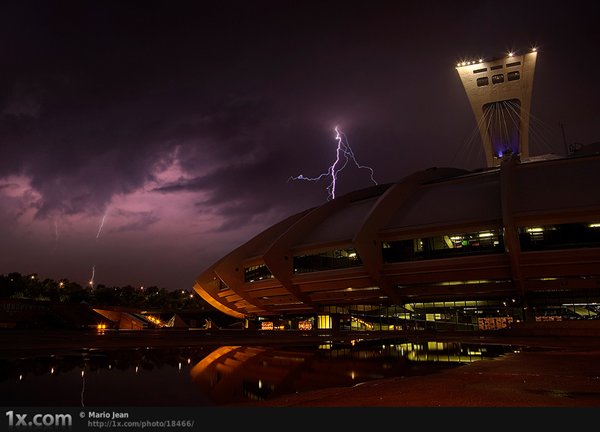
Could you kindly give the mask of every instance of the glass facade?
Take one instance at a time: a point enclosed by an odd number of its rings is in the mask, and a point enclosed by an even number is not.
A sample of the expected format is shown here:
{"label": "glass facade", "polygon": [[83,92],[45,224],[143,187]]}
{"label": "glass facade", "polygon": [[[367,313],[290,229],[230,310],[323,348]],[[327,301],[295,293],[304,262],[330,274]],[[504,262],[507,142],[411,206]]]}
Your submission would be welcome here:
{"label": "glass facade", "polygon": [[326,251],[317,253],[298,256],[293,257],[294,274],[340,269],[362,266],[362,262],[354,248],[345,248]]}
{"label": "glass facade", "polygon": [[[600,291],[591,286],[581,291],[561,289],[569,282],[581,287],[581,280],[566,281],[564,285],[556,284],[554,278],[540,278],[540,287],[521,297],[509,298],[506,293],[514,288],[510,279],[478,280],[453,280],[417,285],[407,285],[406,288],[420,288],[426,294],[431,289],[446,286],[461,285],[459,292],[488,292],[485,299],[471,299],[447,301],[443,299],[401,304],[390,304],[387,296],[379,297],[379,304],[339,304],[321,305],[314,316],[305,315],[280,325],[275,329],[323,329],[359,331],[434,330],[480,330],[491,331],[509,327],[525,320],[524,313],[526,308],[532,313],[526,320],[549,321],[600,319]],[[498,227],[490,229],[383,242],[381,250],[384,263],[394,263],[500,253],[505,253],[503,228]],[[521,249],[525,252],[530,251],[588,247],[600,247],[600,222],[581,222],[577,223],[517,227]],[[340,248],[293,257],[294,274],[350,268],[362,265],[362,261],[354,248]],[[244,268],[245,282],[253,282],[274,277],[266,265],[260,264]],[[223,289],[227,286],[217,278],[214,282]],[[405,286],[397,284],[394,289],[402,291]],[[480,289],[466,286],[475,284],[480,285]],[[368,287],[362,290],[380,288]]]}
{"label": "glass facade", "polygon": [[275,278],[271,272],[265,264],[259,264],[261,265],[250,266],[244,268],[244,281],[248,283],[249,282],[253,282],[261,280],[270,279]]}
{"label": "glass facade", "polygon": [[[379,304],[326,305],[320,306],[316,315],[312,316],[303,315],[285,322],[279,320],[275,329],[285,330],[292,329],[310,330],[306,328],[300,328],[300,323],[312,320],[316,326],[310,329],[327,329],[345,331],[397,331],[401,330],[480,331],[492,331],[510,327],[525,320],[522,300],[516,297],[496,296],[488,299],[466,298],[451,300],[436,300],[406,303],[401,305]],[[527,294],[527,303],[536,321],[593,320],[600,319],[600,289],[586,289],[567,291],[535,291]],[[504,283],[508,281],[463,281],[460,283]]]}
{"label": "glass facade", "polygon": [[537,226],[519,227],[518,230],[521,249],[523,251],[550,250],[557,249],[588,247],[596,247],[600,246],[600,223],[584,222],[586,223],[575,223]]}
{"label": "glass facade", "polygon": [[600,319],[600,289],[595,289],[565,290],[555,289],[553,290],[542,290],[529,293],[528,298],[528,302],[534,311],[535,321],[560,321],[579,320]]}
{"label": "glass facade", "polygon": [[481,231],[458,234],[452,234],[421,238],[406,240],[383,242],[382,247],[383,259],[384,263],[389,263],[427,259],[445,258],[458,256],[473,255],[492,253],[500,253],[504,252],[503,237],[499,229]]}
{"label": "glass facade", "polygon": [[330,313],[333,318],[332,326],[340,330],[359,331],[436,330],[492,330],[508,327],[514,323],[522,320],[522,309],[517,300],[510,298],[498,298],[485,300],[469,299],[407,303],[403,305],[355,305],[343,307],[337,306],[322,307],[320,311]]}

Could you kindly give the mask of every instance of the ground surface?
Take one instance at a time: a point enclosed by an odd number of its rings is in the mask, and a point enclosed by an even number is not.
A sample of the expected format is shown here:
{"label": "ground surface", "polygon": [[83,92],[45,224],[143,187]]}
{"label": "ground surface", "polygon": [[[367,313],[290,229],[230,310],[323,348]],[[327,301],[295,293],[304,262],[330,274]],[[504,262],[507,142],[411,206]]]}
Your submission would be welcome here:
{"label": "ground surface", "polygon": [[479,361],[430,375],[414,377],[400,377],[366,382],[350,388],[333,388],[308,392],[245,405],[298,407],[303,406],[327,406],[331,407],[348,406],[364,407],[371,406],[406,407],[600,407],[600,349],[578,350],[524,351],[508,354],[496,359]]}
{"label": "ground surface", "polygon": [[[559,335],[530,333],[448,334],[416,334],[409,337],[429,341],[434,335],[437,340],[473,342],[508,345],[521,347],[513,352],[492,360],[483,360],[430,375],[394,378],[371,381],[346,388],[331,388],[291,395],[265,401],[242,404],[248,407],[506,407],[600,407],[600,338],[597,332],[585,330],[572,333],[563,332]],[[271,344],[294,345],[341,337],[337,335],[274,333],[266,334],[261,333],[220,331],[205,332],[174,331],[169,333],[148,331],[139,332],[98,334],[77,332],[68,333],[62,332],[0,331],[0,357],[22,356],[78,347],[119,348],[138,346],[192,346],[206,344]],[[380,338],[381,334],[361,334],[361,337]],[[353,337],[344,333],[343,338]]]}

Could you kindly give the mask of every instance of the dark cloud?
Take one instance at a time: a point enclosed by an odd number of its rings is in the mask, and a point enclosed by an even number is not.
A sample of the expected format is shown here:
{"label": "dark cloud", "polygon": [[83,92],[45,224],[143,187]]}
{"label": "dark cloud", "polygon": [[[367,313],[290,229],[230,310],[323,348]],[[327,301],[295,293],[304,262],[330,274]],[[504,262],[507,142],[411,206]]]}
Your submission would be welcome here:
{"label": "dark cloud", "polygon": [[[394,182],[416,170],[442,165],[473,169],[484,164],[482,151],[473,140],[474,119],[454,66],[461,57],[501,55],[508,49],[540,46],[532,110],[551,136],[548,145],[531,150],[562,152],[561,123],[569,140],[585,143],[598,141],[598,85],[595,75],[596,2],[580,1],[557,4],[529,0],[513,8],[493,2],[303,1],[168,1],[13,0],[0,3],[0,54],[4,60],[0,85],[0,178],[3,185],[19,177],[19,185],[10,187],[27,195],[0,201],[2,220],[32,214],[40,225],[66,216],[73,224],[88,217],[93,227],[112,205],[117,208],[112,234],[156,231],[155,237],[175,235],[164,227],[170,223],[203,235],[212,230],[223,242],[212,250],[215,259],[228,251],[217,248],[235,244],[233,232],[242,244],[249,235],[289,215],[327,201],[327,182],[288,181],[291,175],[315,176],[327,170],[335,157],[335,125],[343,129],[359,162],[373,168],[378,183]],[[349,168],[340,178],[338,195],[371,184],[366,173]],[[191,220],[187,226],[174,216],[178,212]],[[0,193],[6,195],[9,187],[0,186]]]}
{"label": "dark cloud", "polygon": [[143,231],[147,229],[152,225],[159,222],[160,218],[151,211],[134,213],[129,212],[119,211],[119,215],[127,217],[126,218],[130,221],[126,223],[119,226],[116,232],[139,231]]}

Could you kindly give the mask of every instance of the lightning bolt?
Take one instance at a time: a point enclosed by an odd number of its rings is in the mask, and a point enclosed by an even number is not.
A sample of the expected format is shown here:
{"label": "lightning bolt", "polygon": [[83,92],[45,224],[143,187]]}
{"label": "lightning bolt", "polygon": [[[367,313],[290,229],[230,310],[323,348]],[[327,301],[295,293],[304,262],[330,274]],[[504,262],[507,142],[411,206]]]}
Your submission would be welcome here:
{"label": "lightning bolt", "polygon": [[325,177],[331,177],[331,181],[326,189],[328,192],[328,200],[335,199],[337,182],[339,173],[344,170],[350,160],[360,169],[366,169],[370,171],[370,180],[376,185],[378,184],[374,178],[374,171],[371,167],[362,165],[359,164],[350,146],[346,135],[336,126],[334,129],[336,134],[335,139],[337,142],[336,155],[336,159],[326,172],[323,173],[316,177],[307,177],[302,174],[295,176],[291,176],[288,180],[295,180],[318,181]]}
{"label": "lightning bolt", "polygon": [[[102,231],[103,227],[105,223],[108,212],[108,209],[104,214],[99,225],[99,226],[96,237],[96,241],[98,240]],[[94,288],[95,268],[95,264],[92,267],[92,275],[90,281],[88,282],[91,288]]]}
{"label": "lightning bolt", "polygon": [[97,234],[96,239],[98,239],[100,235],[105,222],[107,215],[107,211],[103,216],[100,224],[99,227]]}
{"label": "lightning bolt", "polygon": [[92,268],[92,273],[91,278],[89,282],[89,284],[93,289],[94,284],[95,272],[95,265],[93,265]]}

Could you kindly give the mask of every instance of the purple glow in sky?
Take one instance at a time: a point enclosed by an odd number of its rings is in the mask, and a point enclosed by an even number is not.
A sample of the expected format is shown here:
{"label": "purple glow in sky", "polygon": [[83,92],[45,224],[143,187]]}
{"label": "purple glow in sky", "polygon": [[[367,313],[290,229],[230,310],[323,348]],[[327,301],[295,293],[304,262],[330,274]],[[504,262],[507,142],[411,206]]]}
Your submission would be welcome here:
{"label": "purple glow in sky", "polygon": [[[531,142],[531,154],[564,153],[561,124],[569,143],[591,143],[600,140],[600,84],[593,73],[598,65],[595,43],[597,7],[595,2],[522,2],[512,9],[491,1],[470,2],[322,1],[176,1],[8,0],[0,3],[2,78],[0,82],[0,273],[18,272],[88,284],[93,271],[94,284],[160,286],[171,290],[192,288],[196,276],[228,252],[283,218],[327,201],[322,189],[309,182],[287,182],[291,173],[316,172],[331,164],[332,130],[337,124],[352,140],[354,154],[376,172],[378,183],[394,182],[418,170],[440,165],[474,169],[485,166],[473,115],[454,65],[460,58],[501,56],[509,49],[539,48],[533,91],[532,122],[547,139]],[[336,179],[336,196],[373,184],[367,172],[350,163]]]}

